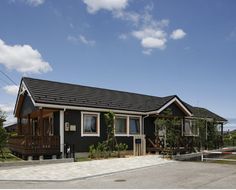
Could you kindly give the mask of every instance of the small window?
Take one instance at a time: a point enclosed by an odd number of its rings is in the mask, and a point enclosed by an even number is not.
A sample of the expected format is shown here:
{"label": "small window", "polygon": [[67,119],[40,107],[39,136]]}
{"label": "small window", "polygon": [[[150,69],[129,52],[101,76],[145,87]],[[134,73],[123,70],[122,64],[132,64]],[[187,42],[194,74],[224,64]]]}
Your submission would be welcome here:
{"label": "small window", "polygon": [[130,134],[140,134],[140,119],[138,118],[132,118],[131,116],[129,123],[129,130]]}
{"label": "small window", "polygon": [[126,135],[127,133],[127,119],[128,118],[124,117],[117,116],[115,119],[115,134],[117,134]]}
{"label": "small window", "polygon": [[97,113],[82,113],[81,125],[82,127],[81,132],[82,132],[81,136],[99,136],[99,129],[100,125],[99,118],[99,114]]}
{"label": "small window", "polygon": [[199,130],[197,126],[195,121],[193,120],[185,120],[185,136],[198,136],[199,134]]}

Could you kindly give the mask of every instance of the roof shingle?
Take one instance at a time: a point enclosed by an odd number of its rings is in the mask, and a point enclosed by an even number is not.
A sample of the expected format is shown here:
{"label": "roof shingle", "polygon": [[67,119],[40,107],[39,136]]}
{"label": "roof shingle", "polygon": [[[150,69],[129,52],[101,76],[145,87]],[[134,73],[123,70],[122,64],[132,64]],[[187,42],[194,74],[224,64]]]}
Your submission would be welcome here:
{"label": "roof shingle", "polygon": [[[175,95],[163,97],[159,97],[128,92],[99,88],[58,82],[44,80],[25,77],[21,79],[25,84],[33,98],[36,103],[43,103],[50,104],[65,105],[97,108],[114,109],[129,111],[133,111],[144,112],[154,111],[159,109],[168,102],[175,97]],[[227,120],[208,110],[204,108],[194,107],[188,104],[183,102],[186,106],[193,114],[194,116],[206,118],[207,117],[214,118],[220,121],[227,121]]]}

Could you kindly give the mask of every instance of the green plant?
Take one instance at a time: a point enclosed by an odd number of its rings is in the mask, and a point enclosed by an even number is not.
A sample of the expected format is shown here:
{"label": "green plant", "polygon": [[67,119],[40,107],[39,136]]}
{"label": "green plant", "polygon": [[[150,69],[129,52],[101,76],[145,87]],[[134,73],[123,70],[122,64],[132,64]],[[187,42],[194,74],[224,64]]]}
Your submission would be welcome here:
{"label": "green plant", "polygon": [[91,145],[90,147],[89,145],[89,156],[87,157],[91,158],[95,158],[96,152],[96,150],[95,145]]}
{"label": "green plant", "polygon": [[91,145],[89,148],[89,158],[107,158],[109,154],[108,153],[108,149],[107,142],[105,141],[101,142],[97,142],[99,143],[95,146],[96,145]]}
{"label": "green plant", "polygon": [[4,149],[6,146],[8,138],[8,134],[5,129],[1,126],[0,127],[0,152],[3,158],[5,157],[4,154]]}
{"label": "green plant", "polygon": [[164,138],[164,147],[169,147],[172,149],[176,147],[179,147],[181,135],[181,128],[180,126],[181,122],[179,118],[178,117],[174,117],[171,110],[170,109],[166,109],[154,122],[155,126],[155,131],[156,143],[158,138],[159,140],[159,130],[161,130],[161,128],[164,132],[164,137],[161,138]]}
{"label": "green plant", "polygon": [[124,143],[120,143],[116,145],[117,155],[119,157],[121,157],[121,153],[122,151],[126,151],[128,149],[128,145]]}
{"label": "green plant", "polygon": [[114,125],[115,114],[114,113],[110,111],[111,112],[109,112],[105,114],[104,115],[105,122],[107,129],[107,145],[110,153],[111,152],[114,150],[114,149],[117,143],[115,136],[115,132]]}
{"label": "green plant", "polygon": [[115,132],[114,125],[115,114],[113,112],[109,112],[104,114],[104,118],[107,129],[107,140],[102,142],[98,142],[98,144],[96,145],[91,145],[89,148],[89,158],[106,158],[112,156],[112,155],[116,150],[117,152],[117,154],[119,158],[120,156],[121,151],[123,151],[127,150],[128,146],[127,145],[122,143],[118,144],[117,143],[115,136]]}

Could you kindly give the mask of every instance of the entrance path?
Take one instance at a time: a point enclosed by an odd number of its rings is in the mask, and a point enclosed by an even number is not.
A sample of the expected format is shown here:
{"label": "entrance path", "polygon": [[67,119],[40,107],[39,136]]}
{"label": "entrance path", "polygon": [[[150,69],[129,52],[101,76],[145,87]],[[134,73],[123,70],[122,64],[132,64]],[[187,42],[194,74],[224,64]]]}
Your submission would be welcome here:
{"label": "entrance path", "polygon": [[63,181],[75,179],[80,179],[95,176],[114,173],[122,171],[131,170],[151,166],[168,163],[175,162],[170,160],[164,159],[157,155],[148,155],[144,156],[124,158],[115,158],[111,159],[97,160],[81,162],[65,163],[55,164],[39,165],[27,166],[18,168],[4,169],[5,168],[0,169],[0,180],[11,181],[21,180],[24,181]]}

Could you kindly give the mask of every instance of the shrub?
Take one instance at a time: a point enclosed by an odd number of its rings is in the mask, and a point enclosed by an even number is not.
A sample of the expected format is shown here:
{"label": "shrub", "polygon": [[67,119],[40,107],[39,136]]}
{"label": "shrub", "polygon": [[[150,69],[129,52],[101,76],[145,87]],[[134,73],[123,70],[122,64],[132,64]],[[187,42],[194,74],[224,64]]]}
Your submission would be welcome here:
{"label": "shrub", "polygon": [[126,151],[128,149],[128,145],[124,143],[121,143],[117,144],[115,148],[116,148],[117,152],[117,156],[120,157],[121,157],[121,153],[122,151]]}

